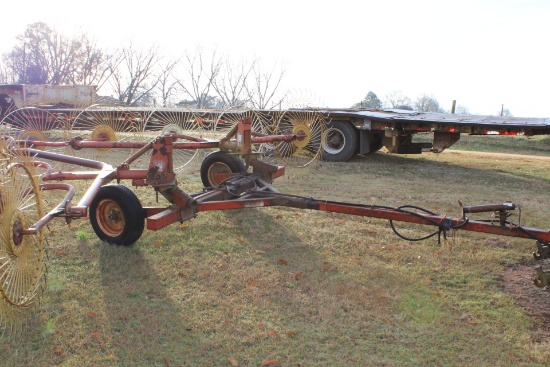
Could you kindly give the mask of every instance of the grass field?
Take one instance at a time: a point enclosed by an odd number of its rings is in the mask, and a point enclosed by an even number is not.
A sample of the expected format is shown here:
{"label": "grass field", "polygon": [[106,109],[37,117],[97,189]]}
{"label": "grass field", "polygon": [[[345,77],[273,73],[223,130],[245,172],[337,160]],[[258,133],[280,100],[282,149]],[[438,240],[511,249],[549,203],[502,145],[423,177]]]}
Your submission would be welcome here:
{"label": "grass field", "polygon": [[[436,238],[421,242],[407,242],[393,235],[386,221],[285,208],[268,208],[204,213],[182,225],[176,224],[157,232],[148,232],[132,247],[111,246],[98,241],[87,220],[73,222],[69,228],[59,219],[49,225],[49,288],[28,332],[14,339],[4,339],[0,347],[0,359],[5,366],[436,366],[546,366],[550,358],[548,334],[540,334],[540,321],[521,305],[522,290],[510,290],[505,281],[519,264],[531,266],[533,241],[462,232],[438,245]],[[381,152],[346,163],[323,163],[306,175],[291,174],[274,182],[281,192],[342,201],[388,205],[416,204],[449,216],[460,216],[459,200],[465,205],[500,203],[510,200],[522,206],[522,225],[549,229],[550,217],[550,158],[457,151],[450,150],[438,155],[396,156]],[[496,152],[531,154],[550,151],[547,139],[530,150],[528,145],[512,151],[508,137],[486,138]],[[183,178],[180,186],[191,193],[201,189],[197,171]],[[151,189],[140,188],[135,191],[144,202],[153,203]],[[531,287],[533,300],[548,298],[548,291]],[[468,150],[466,138],[456,149]],[[485,145],[484,141],[475,140],[476,147]]]}
{"label": "grass field", "polygon": [[[462,134],[460,140],[451,147],[452,150],[463,150],[485,152],[495,152],[519,154],[534,155],[550,156],[550,137],[546,136],[535,136],[531,137],[519,136],[480,135],[468,135]],[[418,134],[414,139],[421,141],[431,141],[433,138],[431,134]]]}

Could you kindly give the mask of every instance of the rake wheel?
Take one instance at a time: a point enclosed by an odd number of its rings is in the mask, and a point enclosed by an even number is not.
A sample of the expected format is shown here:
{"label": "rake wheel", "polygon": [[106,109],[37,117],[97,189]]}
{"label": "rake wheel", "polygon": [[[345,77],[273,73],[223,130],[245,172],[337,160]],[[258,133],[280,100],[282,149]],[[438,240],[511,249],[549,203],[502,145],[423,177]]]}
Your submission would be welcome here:
{"label": "rake wheel", "polygon": [[35,234],[23,234],[23,230],[30,228],[43,216],[43,208],[41,195],[37,177],[32,166],[29,162],[21,162],[10,165],[2,170],[3,175],[0,185],[0,330],[4,333],[14,333],[22,330],[33,311],[34,307],[40,300],[45,283],[44,244],[45,240],[44,233],[42,229]]}
{"label": "rake wheel", "polygon": [[[36,150],[45,150],[67,155],[72,153],[72,149],[68,146],[62,147],[53,147],[37,146],[33,142],[37,141],[60,142],[68,141],[70,136],[68,123],[65,115],[55,114],[43,109],[32,107],[17,109],[6,115],[2,121],[2,134],[9,136],[13,139],[13,146],[16,148],[32,148]],[[58,169],[62,163],[56,162],[48,162]]]}
{"label": "rake wheel", "polygon": [[[79,136],[84,139],[112,142],[122,141],[129,142],[143,141],[142,126],[144,118],[139,114],[130,110],[119,107],[104,107],[93,105],[80,112],[72,124],[70,130],[71,137]],[[127,148],[111,148],[100,147],[96,148],[86,148],[76,151],[75,155],[90,159],[97,160],[113,165],[118,165],[133,153],[135,149]]]}
{"label": "rake wheel", "polygon": [[[272,130],[268,127],[273,124],[271,116],[260,111],[250,110],[245,111],[236,109],[230,109],[222,113],[215,115],[213,114],[207,117],[203,116],[202,121],[208,121],[204,124],[207,131],[206,136],[211,139],[220,140],[224,138],[237,124],[241,119],[250,118],[251,120],[251,127],[252,137],[256,136],[269,135]],[[259,144],[252,144],[252,153],[260,156],[274,149],[271,143],[261,143]],[[235,135],[231,138],[235,139]]]}
{"label": "rake wheel", "polygon": [[[143,135],[151,139],[158,135],[173,134],[185,135],[199,138],[204,136],[204,131],[203,127],[195,113],[190,110],[184,109],[170,109],[172,110],[153,111],[148,117],[143,127]],[[173,169],[176,174],[180,174],[189,170],[194,164],[200,156],[198,149],[173,149]],[[177,139],[174,141],[183,142],[188,141],[185,139]]]}
{"label": "rake wheel", "polygon": [[0,169],[7,166],[7,164],[13,157],[14,140],[11,136],[11,126],[5,125],[0,124]]}
{"label": "rake wheel", "polygon": [[298,138],[290,142],[280,142],[272,143],[273,151],[266,156],[274,157],[289,168],[300,168],[311,167],[322,158],[322,138],[326,128],[326,123],[324,117],[314,111],[304,112],[299,112],[287,111],[278,116],[272,125],[268,129],[270,134],[282,135],[287,134],[297,135]]}

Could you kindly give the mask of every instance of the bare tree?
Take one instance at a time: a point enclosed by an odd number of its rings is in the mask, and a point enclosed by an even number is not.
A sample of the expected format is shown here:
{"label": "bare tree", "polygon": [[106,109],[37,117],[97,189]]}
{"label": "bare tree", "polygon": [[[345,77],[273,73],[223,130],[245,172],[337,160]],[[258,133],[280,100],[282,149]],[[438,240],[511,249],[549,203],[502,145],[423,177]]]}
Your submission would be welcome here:
{"label": "bare tree", "polygon": [[37,84],[96,84],[105,78],[97,78],[105,73],[105,55],[86,34],[80,34],[72,38],[67,37],[53,29],[43,22],[38,22],[28,26],[23,35],[17,37],[18,44],[11,51],[3,56],[9,78],[18,83]]}
{"label": "bare tree", "polygon": [[170,60],[163,64],[159,66],[160,71],[158,77],[158,82],[156,90],[158,95],[159,95],[162,107],[168,107],[175,96],[177,90],[178,84],[178,80],[172,75],[175,69],[180,61],[181,60]]}
{"label": "bare tree", "polygon": [[111,75],[112,70],[109,66],[121,61],[122,59],[117,52],[109,54],[98,48],[96,44],[95,40],[88,38],[85,34],[80,39],[81,43],[81,47],[79,55],[79,63],[80,67],[75,71],[75,76],[72,80],[73,83],[87,85],[96,85],[98,90],[104,85]]}
{"label": "bare tree", "polygon": [[499,113],[500,116],[507,117],[513,117],[513,115],[509,109],[508,108],[504,108],[502,105],[501,110]]}
{"label": "bare tree", "polygon": [[282,67],[279,72],[275,72],[277,67],[276,63],[270,71],[263,71],[259,61],[256,61],[252,69],[252,76],[246,84],[246,89],[248,94],[249,102],[253,108],[261,109],[272,108],[278,108],[285,98],[285,95],[279,96],[278,94],[281,82],[285,74],[285,71]]}
{"label": "bare tree", "polygon": [[439,103],[433,96],[429,96],[426,94],[424,94],[420,96],[415,100],[414,105],[416,111],[425,112],[440,112],[438,113],[444,112]]}
{"label": "bare tree", "polygon": [[213,87],[224,105],[234,107],[243,107],[248,102],[249,98],[246,88],[249,76],[254,68],[256,61],[247,62],[243,61],[238,64],[233,63],[226,57],[217,78],[213,81]]}
{"label": "bare tree", "polygon": [[155,68],[160,60],[159,47],[153,46],[147,50],[135,50],[131,44],[121,50],[119,55],[120,59],[114,58],[109,62],[109,67],[111,75],[110,82],[118,100],[126,105],[132,105],[148,98],[158,83],[158,79],[154,76]]}
{"label": "bare tree", "polygon": [[183,72],[186,77],[177,81],[185,96],[189,98],[199,108],[208,108],[217,97],[209,95],[214,87],[214,83],[221,69],[221,59],[215,50],[209,56],[205,56],[203,48],[197,47],[193,53],[187,52],[183,58]]}
{"label": "bare tree", "polygon": [[14,82],[10,80],[10,75],[5,65],[4,64],[0,64],[0,83],[5,84],[10,84]]}
{"label": "bare tree", "polygon": [[51,32],[48,34],[44,32],[44,37],[46,49],[45,59],[48,65],[49,71],[49,78],[47,83],[56,85],[68,83],[75,70],[75,60],[77,56],[77,41],[68,39],[62,35],[56,32]]}
{"label": "bare tree", "polygon": [[49,66],[46,59],[46,46],[45,37],[48,37],[53,31],[44,23],[40,22],[29,25],[24,34],[17,37],[18,44],[8,53],[3,56],[4,61],[13,78],[19,83],[36,84],[43,84],[48,82],[49,76]]}
{"label": "bare tree", "polygon": [[455,113],[457,114],[468,115],[470,114],[470,112],[468,108],[462,105],[457,105],[455,109]]}
{"label": "bare tree", "polygon": [[404,93],[400,90],[396,90],[389,93],[386,97],[387,104],[388,104],[390,108],[410,110],[412,110],[412,102],[410,98],[403,94]]}

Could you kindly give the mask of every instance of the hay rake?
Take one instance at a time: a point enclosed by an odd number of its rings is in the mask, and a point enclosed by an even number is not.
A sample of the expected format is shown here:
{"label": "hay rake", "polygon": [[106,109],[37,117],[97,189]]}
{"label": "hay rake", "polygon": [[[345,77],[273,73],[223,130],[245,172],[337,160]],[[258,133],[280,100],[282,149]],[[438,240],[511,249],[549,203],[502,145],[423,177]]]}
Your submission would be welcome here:
{"label": "hay rake", "polygon": [[[40,299],[46,275],[44,261],[44,226],[55,218],[64,218],[67,222],[88,217],[97,236],[108,244],[131,245],[139,239],[145,229],[159,230],[173,223],[186,221],[205,211],[241,209],[282,206],[378,218],[389,220],[396,234],[408,240],[421,240],[457,229],[537,240],[536,259],[550,258],[550,231],[523,227],[508,220],[516,205],[510,203],[464,207],[462,218],[452,218],[412,206],[394,208],[380,205],[366,205],[322,200],[279,193],[272,185],[273,181],[285,173],[285,167],[262,160],[264,156],[278,156],[287,161],[296,157],[302,166],[309,166],[312,160],[320,156],[321,145],[319,136],[323,134],[324,124],[321,118],[282,118],[271,125],[262,124],[262,116],[249,113],[239,114],[232,113],[223,120],[192,116],[175,122],[169,118],[144,121],[161,134],[150,140],[112,140],[117,133],[116,125],[104,123],[106,119],[80,115],[72,124],[85,120],[96,125],[81,129],[92,134],[88,137],[74,136],[69,140],[43,140],[35,138],[49,135],[36,133],[31,141],[25,133],[25,124],[18,123],[17,134],[10,136],[7,124],[1,127],[7,130],[1,135],[0,144],[1,163],[0,199],[0,328],[11,335],[23,330]],[[203,191],[193,194],[186,193],[178,186],[176,157],[194,157],[195,153],[177,156],[179,151],[198,151],[213,150],[203,159],[200,169]],[[67,148],[77,151],[94,150],[107,151],[130,150],[131,154],[116,166],[75,154],[63,154]],[[168,206],[144,207],[133,191],[119,183],[130,179],[133,186],[149,186],[168,201]],[[394,221],[435,227],[433,234],[420,238],[409,238],[397,231]],[[43,207],[42,194],[46,191],[66,191],[65,196],[58,205],[47,212]],[[197,136],[197,120],[205,130],[209,122],[218,127],[222,123],[227,130],[217,139]],[[92,180],[89,187],[77,203],[73,203],[75,188],[61,181]],[[549,286],[550,273],[538,267],[537,286]],[[86,171],[55,171],[50,162],[82,167]],[[495,221],[469,220],[467,213],[492,213]],[[146,155],[148,159],[147,168],[134,168],[134,164]],[[72,134],[79,130],[73,127]],[[132,125],[129,131],[136,131]]]}

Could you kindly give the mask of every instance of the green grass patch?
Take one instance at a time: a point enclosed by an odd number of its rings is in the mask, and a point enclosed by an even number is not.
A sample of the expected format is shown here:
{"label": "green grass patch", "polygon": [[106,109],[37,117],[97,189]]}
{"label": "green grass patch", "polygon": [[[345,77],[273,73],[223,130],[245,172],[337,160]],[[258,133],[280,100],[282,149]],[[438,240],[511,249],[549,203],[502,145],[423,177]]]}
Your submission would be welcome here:
{"label": "green grass patch", "polygon": [[[515,154],[550,156],[550,137],[545,135],[527,137],[529,136],[481,135],[473,135],[461,134],[460,140],[448,149],[455,150],[461,150],[483,152],[490,152]],[[415,142],[431,142],[433,139],[433,134],[418,134],[413,137]]]}
{"label": "green grass patch", "polygon": [[[515,295],[504,292],[502,280],[510,265],[528,261],[534,242],[506,237],[496,242],[491,235],[461,232],[440,245],[435,238],[422,242],[408,242],[393,235],[386,221],[288,208],[267,208],[203,213],[181,226],[177,223],[157,232],[147,232],[131,247],[110,246],[96,239],[87,220],[75,221],[68,229],[60,219],[49,226],[49,287],[30,329],[15,339],[5,339],[0,350],[5,366],[231,366],[229,358],[244,366],[260,366],[268,360],[279,360],[281,366],[545,366],[550,357],[549,342],[532,337],[533,319],[517,304]],[[522,205],[522,223],[546,229],[550,220],[550,160],[447,151],[439,155],[397,156],[379,153],[345,163],[324,163],[304,175],[279,179],[274,185],[282,192],[341,201],[387,205],[415,204],[449,216],[460,216],[459,200],[466,205],[500,203],[509,200]],[[200,179],[190,174],[181,179],[185,191],[200,191]],[[135,191],[147,206],[155,203],[153,192],[140,187]],[[81,233],[91,233],[87,241],[74,241]],[[419,229],[404,229],[413,233]]]}

